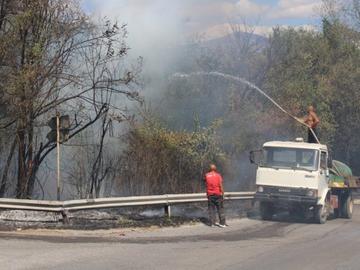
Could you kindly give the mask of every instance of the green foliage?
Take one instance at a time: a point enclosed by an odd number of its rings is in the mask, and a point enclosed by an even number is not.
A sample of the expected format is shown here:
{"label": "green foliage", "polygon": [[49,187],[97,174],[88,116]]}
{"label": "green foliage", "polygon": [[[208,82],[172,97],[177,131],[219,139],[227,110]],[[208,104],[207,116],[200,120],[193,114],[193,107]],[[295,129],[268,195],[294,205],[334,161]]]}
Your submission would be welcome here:
{"label": "green foliage", "polygon": [[[327,78],[329,75],[330,62],[329,55],[329,47],[320,33],[311,32],[302,30],[286,29],[287,30],[275,29],[270,39],[270,44],[267,53],[271,66],[267,73],[265,87],[268,92],[285,108],[294,115],[298,115],[305,114],[307,106],[312,104],[316,107],[321,119],[321,123],[320,127],[322,143],[330,143],[333,141],[333,137],[336,125],[334,121],[334,116],[330,106],[332,97],[327,86]],[[299,132],[299,126],[293,126],[293,133]]]}
{"label": "green foliage", "polygon": [[158,121],[153,119],[153,120],[134,126],[129,132],[126,137],[127,148],[124,152],[121,158],[121,167],[117,181],[119,189],[133,195],[194,192],[198,192],[202,191],[203,176],[210,163],[214,163],[218,164],[220,168],[225,161],[225,157],[219,146],[216,134],[216,130],[221,123],[217,120],[208,128],[202,129],[197,125],[192,132],[182,131],[173,131],[161,125]]}
{"label": "green foliage", "polygon": [[360,62],[359,37],[351,28],[337,20],[331,21],[324,19],[323,24],[323,32],[297,31],[293,29],[285,30],[275,29],[270,39],[270,48],[267,54],[272,56],[272,65],[267,75],[266,88],[276,99],[293,113],[298,114],[310,104],[315,106],[321,119],[320,132],[321,141],[331,145],[337,158],[341,159],[355,167],[359,166],[356,156],[360,149],[360,141],[356,135],[359,131],[360,113],[359,109],[360,101],[359,80],[360,72],[359,66]]}

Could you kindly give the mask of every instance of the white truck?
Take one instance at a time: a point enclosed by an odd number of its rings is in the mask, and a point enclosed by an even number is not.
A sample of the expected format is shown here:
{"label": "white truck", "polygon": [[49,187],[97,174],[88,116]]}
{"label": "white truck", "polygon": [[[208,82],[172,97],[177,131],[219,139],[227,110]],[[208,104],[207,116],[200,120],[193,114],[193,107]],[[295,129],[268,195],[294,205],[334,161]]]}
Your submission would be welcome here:
{"label": "white truck", "polygon": [[250,152],[250,161],[258,165],[256,176],[256,184],[257,190],[255,196],[255,200],[259,202],[260,212],[262,219],[270,221],[277,210],[284,209],[288,210],[290,214],[295,214],[300,215],[305,218],[313,217],[317,223],[324,224],[331,213],[334,217],[352,218],[353,206],[352,190],[358,188],[359,184],[359,178],[353,176],[349,167],[342,163],[330,160],[328,149],[326,145],[310,143],[306,143],[300,137],[294,141],[287,141],[283,142],[277,141],[266,142],[260,150]]}

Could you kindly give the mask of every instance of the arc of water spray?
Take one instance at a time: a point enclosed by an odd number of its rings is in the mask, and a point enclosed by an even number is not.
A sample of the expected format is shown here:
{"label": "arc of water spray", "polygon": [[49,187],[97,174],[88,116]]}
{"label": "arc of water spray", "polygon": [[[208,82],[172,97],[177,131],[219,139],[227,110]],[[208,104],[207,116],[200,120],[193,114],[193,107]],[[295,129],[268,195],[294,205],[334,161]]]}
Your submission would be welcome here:
{"label": "arc of water spray", "polygon": [[213,72],[195,72],[187,74],[181,73],[176,73],[171,76],[173,77],[184,78],[188,78],[194,76],[212,76],[221,77],[230,80],[236,81],[246,85],[253,89],[254,89],[264,96],[270,101],[280,110],[284,113],[309,129],[318,143],[320,144],[320,142],[315,133],[314,130],[296,117],[288,112],[283,108],[272,98],[258,87],[254,84],[242,78],[227,74],[215,71],[211,71]]}

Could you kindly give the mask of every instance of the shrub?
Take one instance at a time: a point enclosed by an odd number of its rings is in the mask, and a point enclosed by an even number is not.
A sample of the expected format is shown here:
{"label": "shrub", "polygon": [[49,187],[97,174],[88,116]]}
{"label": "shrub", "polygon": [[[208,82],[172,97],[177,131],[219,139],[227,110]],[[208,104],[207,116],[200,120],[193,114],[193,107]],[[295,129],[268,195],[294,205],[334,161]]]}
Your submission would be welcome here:
{"label": "shrub", "polygon": [[172,131],[158,123],[155,119],[144,123],[132,126],[125,138],[127,146],[120,159],[121,160],[120,169],[117,179],[117,185],[121,192],[130,195],[162,194],[167,193],[183,193],[200,192],[203,188],[203,176],[210,163],[216,163],[221,168],[225,162],[225,156],[220,149],[216,135],[216,130],[221,121],[215,121],[209,128],[195,128],[193,132],[181,131]]}

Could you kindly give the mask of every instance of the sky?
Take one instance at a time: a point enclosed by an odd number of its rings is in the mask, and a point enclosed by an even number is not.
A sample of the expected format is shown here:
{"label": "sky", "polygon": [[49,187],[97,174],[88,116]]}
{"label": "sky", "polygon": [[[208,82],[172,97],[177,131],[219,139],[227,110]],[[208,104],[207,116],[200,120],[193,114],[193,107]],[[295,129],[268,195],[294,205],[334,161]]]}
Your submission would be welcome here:
{"label": "sky", "polygon": [[83,0],[83,7],[88,13],[115,18],[121,22],[129,23],[129,27],[134,29],[139,28],[144,30],[155,31],[162,33],[168,31],[175,31],[183,37],[187,37],[198,34],[203,34],[210,38],[214,38],[226,34],[228,23],[250,25],[254,27],[256,33],[267,35],[273,26],[303,26],[307,27],[318,23],[319,6],[322,0],[206,0]]}
{"label": "sky", "polygon": [[105,17],[115,20],[119,23],[128,23],[128,43],[135,54],[144,56],[148,59],[156,59],[156,64],[162,61],[160,48],[173,48],[180,44],[187,43],[197,36],[206,39],[216,38],[229,34],[229,24],[236,24],[242,29],[247,29],[261,35],[269,35],[273,26],[291,26],[312,29],[319,24],[319,6],[322,0],[203,0],[81,0],[83,9],[93,18],[101,18]]}

